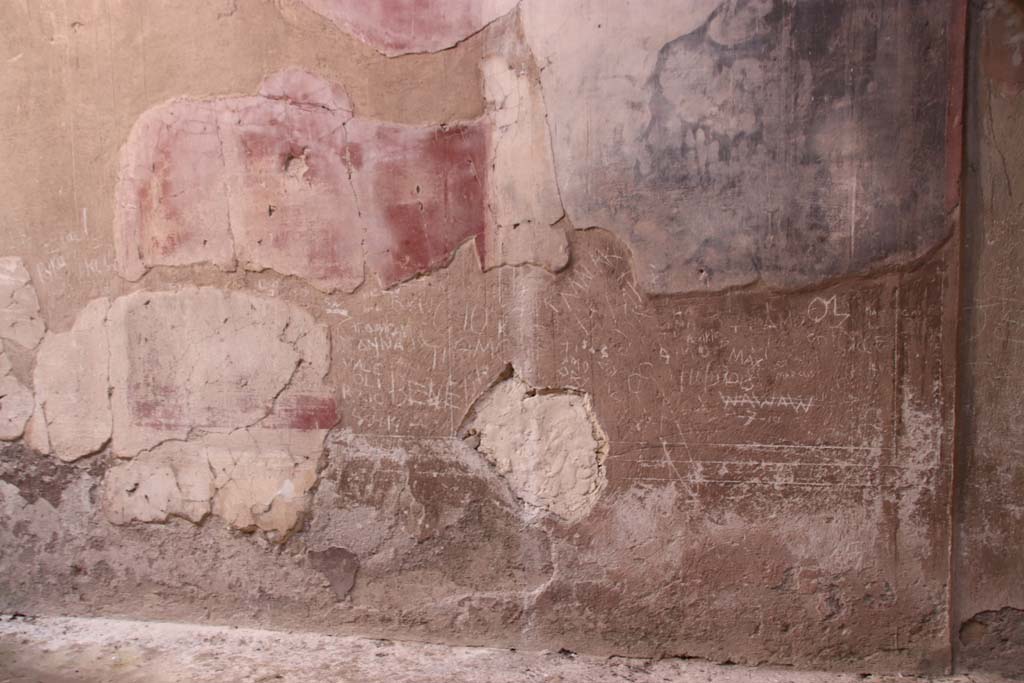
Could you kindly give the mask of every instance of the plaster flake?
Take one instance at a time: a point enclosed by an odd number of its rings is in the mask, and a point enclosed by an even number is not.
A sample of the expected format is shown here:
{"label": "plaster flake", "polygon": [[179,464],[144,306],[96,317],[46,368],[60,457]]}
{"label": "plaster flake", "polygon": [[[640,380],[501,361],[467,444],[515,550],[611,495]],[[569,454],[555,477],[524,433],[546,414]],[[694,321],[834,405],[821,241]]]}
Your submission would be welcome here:
{"label": "plaster flake", "polygon": [[2,257],[0,261],[0,338],[14,342],[27,349],[34,349],[39,343],[45,331],[45,324],[40,315],[39,302],[28,272],[22,260],[17,257]]}
{"label": "plaster flake", "polygon": [[544,104],[538,81],[532,74],[532,61],[522,58],[515,64],[507,57],[512,48],[499,45],[492,47],[493,53],[482,61],[487,114],[492,130],[489,148],[490,190],[488,195],[489,225],[481,239],[481,258],[484,268],[531,263],[553,271],[561,270],[569,261],[568,243],[563,230],[554,226],[564,215],[558,190]]}
{"label": "plaster flake", "polygon": [[485,227],[486,168],[488,129],[480,120],[437,127],[390,124],[355,118],[347,127],[353,160],[353,183],[369,228],[366,236],[367,266],[378,275],[381,286],[388,287],[446,264],[458,246],[481,235]]}
{"label": "plaster flake", "polygon": [[387,0],[380,2],[373,0],[301,0],[309,7],[384,54],[390,56],[421,52],[432,52],[449,48],[480,30],[496,19],[512,10],[519,0]]}
{"label": "plaster flake", "polygon": [[107,338],[106,317],[110,307],[109,299],[102,298],[91,301],[79,315],[69,332],[47,334],[39,349],[34,374],[34,383],[39,409],[39,424],[33,426],[32,445],[42,452],[51,452],[60,459],[69,462],[100,450],[110,438],[112,422],[108,381],[109,347]]}
{"label": "plaster flake", "polygon": [[[109,315],[111,354],[117,361],[111,367],[111,385],[113,389],[114,453],[126,458],[168,439],[186,439],[193,430],[222,433],[268,421],[304,432],[334,420],[323,412],[333,411],[333,403],[322,382],[328,362],[328,340],[325,331],[306,313],[283,302],[242,293],[206,288],[190,288],[175,292],[140,292],[115,300]],[[275,412],[279,402],[290,407],[286,416]]]}
{"label": "plaster flake", "polygon": [[18,381],[16,377],[9,372],[10,364],[4,353],[0,350],[0,365],[8,368],[0,377],[0,441],[12,441],[21,437],[34,409],[34,401],[32,392]]}
{"label": "plaster flake", "polygon": [[286,535],[298,524],[308,504],[307,495],[317,480],[317,468],[327,429],[294,434],[281,430],[251,429],[224,437],[214,437],[207,455],[217,491],[212,500],[212,512],[238,529],[267,531],[281,536]]}
{"label": "plaster flake", "polygon": [[300,276],[323,291],[350,291],[362,283],[362,230],[356,202],[348,183],[348,171],[340,152],[346,147],[344,123],[349,113],[318,108],[308,109],[285,101],[252,98],[235,101],[221,113],[221,127],[226,168],[239,170],[228,174],[228,213],[236,248],[236,255],[243,267],[252,270],[272,269],[282,274]]}
{"label": "plaster flake", "polygon": [[235,528],[246,531],[263,531],[278,539],[286,537],[301,519],[308,502],[307,495],[317,479],[317,468],[326,430],[295,435],[281,430],[252,428],[221,434],[210,434],[188,441],[164,443],[110,470],[104,481],[104,509],[111,523],[124,524],[132,522],[165,522],[174,516],[198,523],[209,514],[216,515]]}
{"label": "plaster flake", "polygon": [[172,516],[198,523],[210,512],[211,499],[215,492],[213,477],[206,458],[195,452],[195,447],[187,444],[166,444],[131,461],[113,467],[106,473],[103,483],[103,505],[106,516],[114,524],[125,524],[133,521],[144,522],[165,522]]}
{"label": "plaster flake", "polygon": [[474,406],[466,423],[460,431],[508,482],[517,496],[529,508],[547,511],[566,521],[575,522],[586,516],[605,487],[604,461],[608,451],[608,441],[591,410],[589,397],[579,392],[535,389],[513,374],[491,387]]}

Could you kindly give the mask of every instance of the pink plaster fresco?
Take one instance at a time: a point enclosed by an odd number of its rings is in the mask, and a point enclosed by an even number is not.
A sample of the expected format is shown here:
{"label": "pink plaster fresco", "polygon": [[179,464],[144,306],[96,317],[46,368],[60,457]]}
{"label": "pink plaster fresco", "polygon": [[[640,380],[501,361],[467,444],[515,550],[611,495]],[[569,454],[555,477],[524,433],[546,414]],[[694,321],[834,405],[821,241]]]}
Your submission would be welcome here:
{"label": "pink plaster fresco", "polygon": [[116,200],[117,211],[115,236],[118,262],[121,272],[130,279],[139,279],[148,265],[183,265],[203,261],[231,269],[235,264],[228,218],[225,171],[218,128],[217,109],[206,102],[174,101],[149,111],[137,122],[123,151]]}
{"label": "pink plaster fresco", "polygon": [[344,146],[344,124],[351,116],[351,107],[345,94],[311,74],[293,69],[268,77],[259,96],[200,101],[178,100],[150,109],[139,118],[122,152],[114,225],[118,268],[127,279],[138,280],[149,267],[209,263],[230,271],[239,264],[250,270],[273,269],[283,274],[303,277],[322,290],[352,290],[362,282],[362,239],[355,199],[348,184],[348,170],[339,152]]}
{"label": "pink plaster fresco", "polygon": [[367,264],[379,277],[382,285],[388,286],[445,264],[459,245],[473,238],[481,246],[485,225],[485,191],[483,174],[486,166],[488,128],[480,121],[441,127],[419,127],[355,120],[349,125],[350,143],[361,163],[353,177],[358,195],[373,198],[364,208],[369,225],[380,226],[367,234]]}
{"label": "pink plaster fresco", "polygon": [[438,51],[452,46],[477,32],[496,19],[512,10],[518,0],[301,0],[309,7],[384,54],[391,56],[409,53]]}
{"label": "pink plaster fresco", "polygon": [[247,269],[259,270],[269,268],[283,274],[301,276],[323,290],[351,290],[362,281],[362,240],[357,205],[348,183],[348,171],[339,152],[345,145],[344,117],[318,108],[306,108],[279,101],[257,97],[233,101],[234,106],[221,113],[226,168],[238,170],[228,175],[229,212],[237,259]]}
{"label": "pink plaster fresco", "polygon": [[303,278],[322,291],[354,291],[364,280],[364,270],[370,270],[385,288],[447,263],[456,248],[473,238],[481,248],[486,224],[489,124],[485,118],[447,125],[413,126],[352,117],[352,106],[342,89],[302,70],[291,69],[267,77],[256,96],[199,101],[179,100],[149,110],[139,119],[123,151],[114,224],[119,272],[131,281],[141,278],[150,267],[209,263],[224,269],[270,270]]}

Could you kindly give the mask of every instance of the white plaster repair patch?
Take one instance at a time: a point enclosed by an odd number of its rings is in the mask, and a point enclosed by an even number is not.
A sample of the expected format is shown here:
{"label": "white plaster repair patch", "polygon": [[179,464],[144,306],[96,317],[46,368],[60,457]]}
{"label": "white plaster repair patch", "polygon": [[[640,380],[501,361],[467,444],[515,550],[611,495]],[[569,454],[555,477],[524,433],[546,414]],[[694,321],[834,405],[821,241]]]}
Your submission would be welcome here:
{"label": "white plaster repair patch", "polygon": [[68,332],[47,334],[39,349],[34,378],[39,415],[30,444],[42,452],[49,452],[68,463],[100,450],[110,438],[112,420],[108,387],[109,346],[107,338],[106,317],[110,307],[109,299],[101,298],[90,302],[78,316],[72,329]]}
{"label": "white plaster repair patch", "polygon": [[506,373],[506,377],[500,380],[481,396],[471,410],[459,434],[476,448],[508,482],[516,496],[529,508],[546,511],[567,522],[577,522],[588,514],[606,485],[604,462],[608,452],[608,440],[593,414],[589,394],[569,389],[536,389],[515,375]]}
{"label": "white plaster repair patch", "polygon": [[0,349],[0,440],[7,441],[15,440],[21,437],[34,408],[34,402],[32,392],[20,383],[14,375],[10,373],[10,363],[4,352]]}

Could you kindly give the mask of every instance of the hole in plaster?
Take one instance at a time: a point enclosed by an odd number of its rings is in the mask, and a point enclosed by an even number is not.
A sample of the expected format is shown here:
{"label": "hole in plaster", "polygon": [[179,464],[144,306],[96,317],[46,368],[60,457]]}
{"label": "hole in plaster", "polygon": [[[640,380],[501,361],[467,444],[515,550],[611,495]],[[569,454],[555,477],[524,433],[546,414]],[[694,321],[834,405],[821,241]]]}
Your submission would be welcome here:
{"label": "hole in plaster", "polygon": [[508,483],[516,496],[530,512],[539,513],[547,512],[566,522],[575,522],[587,516],[606,486],[605,461],[608,451],[608,440],[593,411],[590,396],[584,392],[567,388],[535,388],[515,374],[510,364],[472,406],[458,433],[465,443],[483,456]]}
{"label": "hole in plaster", "polygon": [[309,168],[308,164],[305,157],[306,152],[304,149],[300,155],[291,154],[286,158],[283,169],[285,174],[289,177],[298,180],[304,180]]}

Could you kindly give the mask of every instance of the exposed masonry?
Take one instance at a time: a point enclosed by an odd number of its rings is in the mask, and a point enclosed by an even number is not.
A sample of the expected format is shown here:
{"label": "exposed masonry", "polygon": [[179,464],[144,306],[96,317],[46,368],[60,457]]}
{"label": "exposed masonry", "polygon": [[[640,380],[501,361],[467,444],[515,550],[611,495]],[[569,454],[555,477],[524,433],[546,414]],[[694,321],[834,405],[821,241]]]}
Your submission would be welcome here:
{"label": "exposed masonry", "polygon": [[608,440],[594,416],[588,394],[570,389],[537,389],[519,378],[510,366],[500,379],[481,396],[473,406],[459,431],[459,436],[477,450],[508,482],[515,494],[528,510],[548,512],[567,522],[576,522],[587,515],[606,485],[604,462],[608,454]]}
{"label": "exposed masonry", "polygon": [[176,100],[146,111],[136,123],[122,152],[115,211],[115,243],[119,272],[132,281],[141,278],[150,267],[210,263],[222,269],[270,270],[302,278],[325,292],[355,290],[370,272],[384,288],[447,264],[459,245],[474,239],[484,268],[510,263],[536,263],[555,271],[567,263],[568,251],[563,230],[551,226],[562,217],[540,96],[533,80],[495,57],[488,71],[496,100],[491,111],[476,120],[436,126],[411,126],[355,117],[343,87],[296,68],[267,76],[257,96],[203,100]]}
{"label": "exposed masonry", "polygon": [[[367,607],[383,616],[399,613],[412,620],[433,619],[438,610],[451,615],[482,609],[495,616],[543,588],[553,571],[549,531],[537,521],[536,511],[526,509],[504,477],[477,452],[458,439],[408,440],[357,434],[345,428],[334,430],[327,441],[328,458],[315,493],[312,518],[302,534],[312,568],[324,575],[339,602],[350,595],[353,606]],[[412,584],[430,587],[424,590],[407,590]]]}
{"label": "exposed masonry", "polygon": [[999,609],[983,611],[974,615],[960,624],[958,636],[961,647],[960,655],[961,665],[971,670],[997,672],[1018,681],[1024,675],[1024,610],[1016,609],[1012,607],[1003,607]]}

